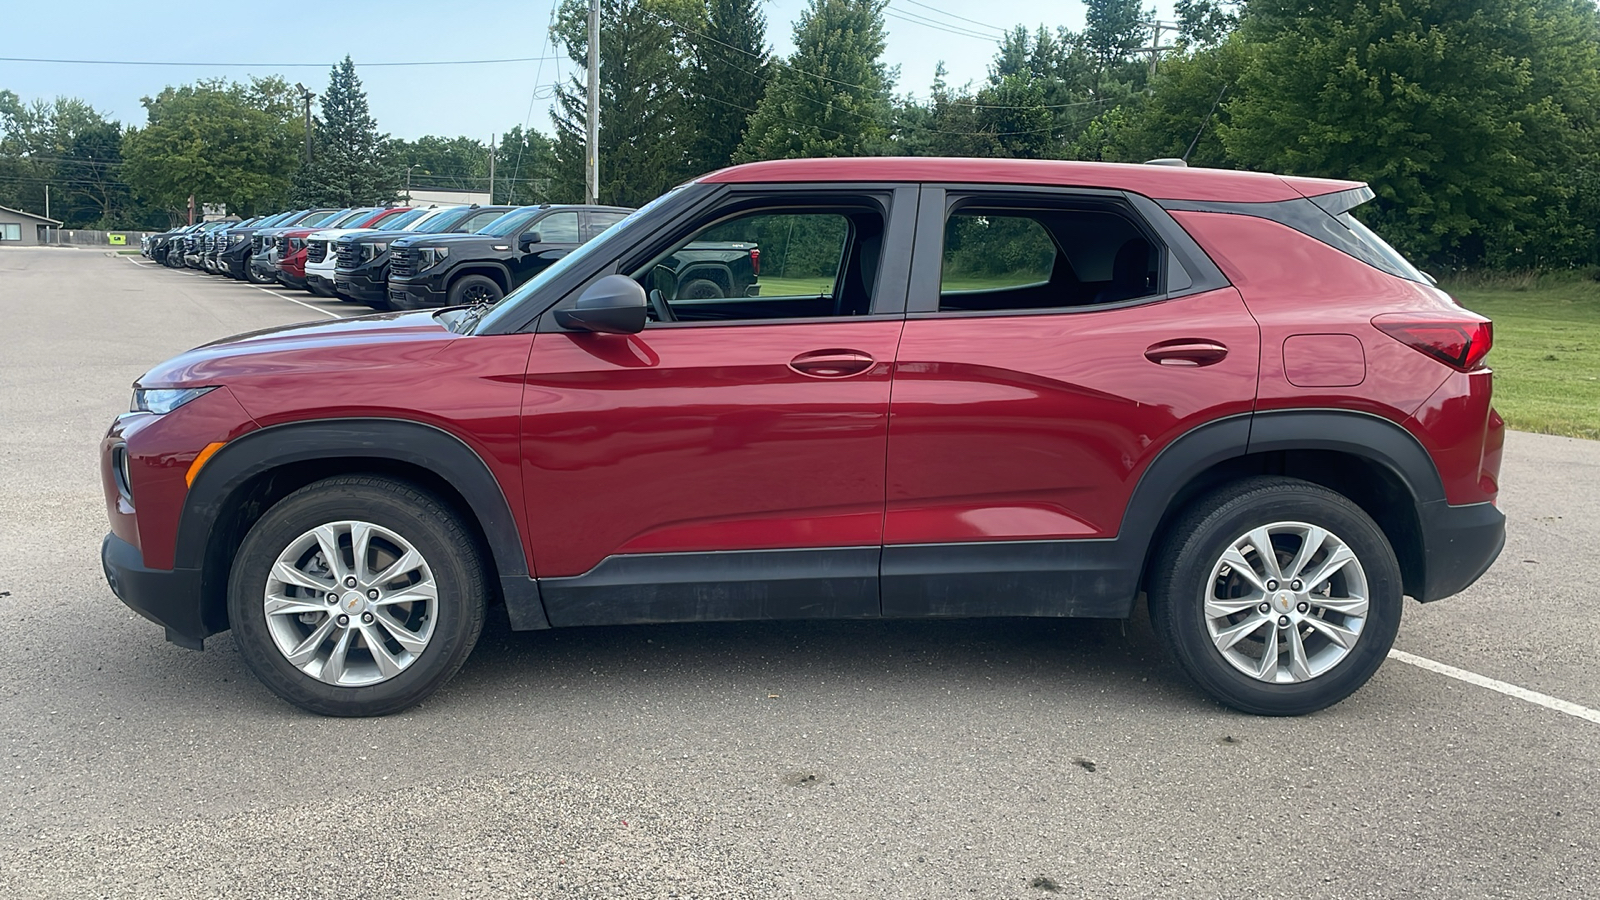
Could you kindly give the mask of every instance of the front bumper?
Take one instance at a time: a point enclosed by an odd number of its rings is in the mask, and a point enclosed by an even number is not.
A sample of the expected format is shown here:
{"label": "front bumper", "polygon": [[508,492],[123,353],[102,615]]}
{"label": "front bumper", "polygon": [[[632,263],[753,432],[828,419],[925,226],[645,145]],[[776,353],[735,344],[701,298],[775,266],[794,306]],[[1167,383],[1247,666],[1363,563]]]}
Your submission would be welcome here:
{"label": "front bumper", "polygon": [[336,291],[340,294],[361,302],[382,301],[388,299],[387,264],[365,271],[361,269],[346,271],[337,270],[334,278]]}
{"label": "front bumper", "polygon": [[306,286],[306,278],[302,275],[297,275],[279,266],[275,274],[277,281],[287,287],[304,290]]}
{"label": "front bumper", "polygon": [[1470,586],[1494,563],[1506,543],[1505,516],[1491,502],[1452,506],[1441,500],[1419,505],[1426,559],[1426,584],[1420,601],[1429,602],[1452,596]]}
{"label": "front bumper", "polygon": [[388,295],[391,305],[400,309],[419,309],[444,306],[448,300],[446,292],[435,289],[426,283],[418,282],[398,282],[391,279],[388,283]]}
{"label": "front bumper", "polygon": [[164,627],[168,641],[192,649],[203,649],[203,638],[226,629],[226,624],[207,620],[202,610],[201,593],[201,574],[200,570],[179,568],[163,570],[145,568],[140,550],[113,534],[107,534],[102,545],[102,566],[107,581],[115,595],[129,607],[151,621]]}

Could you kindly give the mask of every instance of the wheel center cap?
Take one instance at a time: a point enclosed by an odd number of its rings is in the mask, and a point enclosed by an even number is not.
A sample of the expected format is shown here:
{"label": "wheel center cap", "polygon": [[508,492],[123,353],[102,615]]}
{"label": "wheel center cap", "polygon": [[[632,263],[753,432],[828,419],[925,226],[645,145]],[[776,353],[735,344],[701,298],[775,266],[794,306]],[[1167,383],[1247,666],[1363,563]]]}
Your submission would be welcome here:
{"label": "wheel center cap", "polygon": [[340,604],[344,611],[349,614],[353,614],[361,611],[365,603],[365,596],[359,592],[351,590],[342,595]]}
{"label": "wheel center cap", "polygon": [[1282,612],[1288,612],[1292,606],[1292,598],[1290,594],[1286,592],[1281,592],[1275,596],[1275,602]]}

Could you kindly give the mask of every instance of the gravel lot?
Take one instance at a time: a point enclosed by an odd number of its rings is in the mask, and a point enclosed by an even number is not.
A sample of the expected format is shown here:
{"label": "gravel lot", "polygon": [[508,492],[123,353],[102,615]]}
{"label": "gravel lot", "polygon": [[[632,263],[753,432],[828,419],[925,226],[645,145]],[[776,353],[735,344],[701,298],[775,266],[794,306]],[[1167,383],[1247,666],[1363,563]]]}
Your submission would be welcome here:
{"label": "gravel lot", "polygon": [[[461,675],[422,707],[381,721],[316,719],[281,703],[250,678],[226,634],[200,654],[174,647],[109,593],[96,558],[105,523],[95,446],[138,375],[165,356],[232,333],[356,310],[350,305],[269,291],[90,250],[0,249],[0,422],[0,609],[9,630],[0,653],[0,897],[1055,897],[1593,897],[1600,879],[1600,725],[1392,660],[1361,693],[1331,710],[1294,721],[1236,715],[1200,697],[1160,655],[1144,621],[987,621],[715,624],[513,633],[493,622]],[[1502,499],[1513,529],[1502,560],[1467,594],[1427,607],[1408,604],[1397,648],[1575,703],[1600,709],[1600,525],[1600,443],[1515,433],[1508,440]]]}

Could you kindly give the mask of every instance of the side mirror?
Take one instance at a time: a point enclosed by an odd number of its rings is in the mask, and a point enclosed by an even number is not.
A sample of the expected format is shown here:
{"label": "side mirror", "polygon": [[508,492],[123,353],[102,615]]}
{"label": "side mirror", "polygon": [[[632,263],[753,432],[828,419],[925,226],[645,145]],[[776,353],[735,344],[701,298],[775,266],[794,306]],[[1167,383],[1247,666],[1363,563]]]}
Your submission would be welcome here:
{"label": "side mirror", "polygon": [[539,232],[536,231],[524,232],[520,237],[519,243],[524,249],[533,244],[542,242],[542,238]]}
{"label": "side mirror", "polygon": [[571,307],[555,310],[554,314],[556,323],[566,329],[598,333],[619,334],[637,334],[645,328],[648,299],[642,286],[631,278],[617,273],[603,277],[587,288]]}

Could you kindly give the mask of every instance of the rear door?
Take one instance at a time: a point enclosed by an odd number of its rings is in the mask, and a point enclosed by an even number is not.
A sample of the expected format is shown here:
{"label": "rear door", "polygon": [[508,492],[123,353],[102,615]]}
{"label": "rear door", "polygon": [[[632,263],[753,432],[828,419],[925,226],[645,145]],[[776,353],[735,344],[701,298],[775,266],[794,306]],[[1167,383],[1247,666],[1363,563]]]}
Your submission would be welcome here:
{"label": "rear door", "polygon": [[1259,351],[1258,329],[1237,292],[1154,203],[1117,192],[926,187],[922,196],[907,322],[896,362],[888,455],[883,596],[884,615],[1124,615],[1137,581],[1137,563],[1123,567],[1112,547],[1133,487],[1152,459],[1174,439],[1199,423],[1250,412],[1255,397]]}
{"label": "rear door", "polygon": [[[844,190],[740,187],[716,206],[622,258],[619,269],[651,292],[655,312],[642,334],[618,335],[565,332],[545,315],[530,355],[522,420],[522,446],[533,550],[548,616],[553,625],[705,619],[877,616],[891,370],[902,326],[917,189],[862,186]],[[689,243],[738,241],[771,247],[754,296],[680,299],[668,263]]]}

